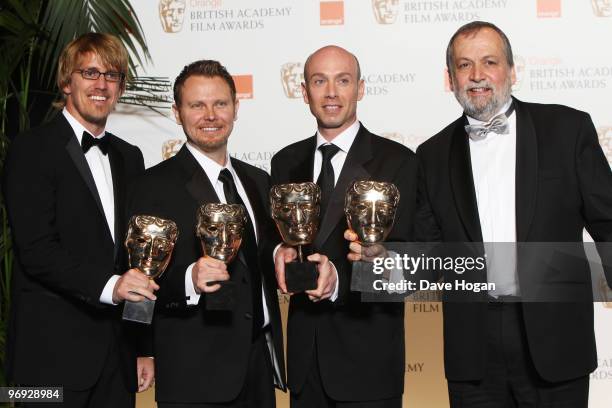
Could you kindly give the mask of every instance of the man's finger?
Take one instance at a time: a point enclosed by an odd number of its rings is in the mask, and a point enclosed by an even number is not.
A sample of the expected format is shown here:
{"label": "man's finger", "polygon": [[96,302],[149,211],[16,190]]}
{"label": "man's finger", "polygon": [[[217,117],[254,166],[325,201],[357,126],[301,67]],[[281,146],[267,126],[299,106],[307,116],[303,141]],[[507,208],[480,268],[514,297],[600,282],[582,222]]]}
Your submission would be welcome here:
{"label": "man's finger", "polygon": [[282,260],[278,260],[275,264],[275,271],[276,275],[277,283],[279,287],[283,293],[287,293],[288,291],[287,290],[285,278],[285,262]]}
{"label": "man's finger", "polygon": [[353,231],[349,229],[346,229],[344,233],[344,238],[349,241],[356,241],[358,238],[357,234]]}
{"label": "man's finger", "polygon": [[148,298],[150,300],[154,301],[157,299],[153,292],[143,288],[139,288],[135,287],[130,289],[126,294],[125,299],[134,302],[139,302],[144,300],[144,298]]}

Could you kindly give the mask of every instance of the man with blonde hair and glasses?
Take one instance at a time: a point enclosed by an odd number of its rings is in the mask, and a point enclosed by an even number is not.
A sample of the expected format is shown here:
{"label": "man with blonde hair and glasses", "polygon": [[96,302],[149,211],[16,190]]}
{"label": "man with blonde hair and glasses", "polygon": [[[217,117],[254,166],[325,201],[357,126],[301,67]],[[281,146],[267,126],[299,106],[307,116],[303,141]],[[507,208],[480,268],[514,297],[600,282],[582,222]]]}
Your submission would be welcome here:
{"label": "man with blonde hair and glasses", "polygon": [[62,93],[62,111],[49,123],[17,136],[13,141],[8,154],[4,171],[3,190],[14,240],[15,252],[11,315],[7,343],[7,370],[10,381],[20,386],[63,387],[63,407],[134,407],[134,391],[147,389],[153,379],[153,361],[145,358],[136,359],[132,336],[127,334],[136,328],[121,323],[121,303],[125,300],[137,302],[146,298],[155,299],[156,284],[134,269],[125,271],[125,257],[122,244],[125,233],[125,202],[127,183],[144,170],[143,157],[138,148],[105,131],[107,118],[124,90],[128,66],[128,54],[122,43],[110,34],[87,33],[74,40],[63,50],[58,64],[57,83]]}

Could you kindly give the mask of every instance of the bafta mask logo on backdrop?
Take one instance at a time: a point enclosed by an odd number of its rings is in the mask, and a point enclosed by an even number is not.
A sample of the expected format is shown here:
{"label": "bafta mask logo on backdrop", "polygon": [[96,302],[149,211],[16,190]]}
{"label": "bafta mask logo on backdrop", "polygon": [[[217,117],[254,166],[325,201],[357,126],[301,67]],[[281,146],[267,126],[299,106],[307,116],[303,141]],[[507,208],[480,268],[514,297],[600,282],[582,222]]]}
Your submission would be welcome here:
{"label": "bafta mask logo on backdrop", "polygon": [[597,128],[598,138],[599,136],[599,141],[605,155],[609,162],[612,166],[612,126],[602,126]]}
{"label": "bafta mask logo on backdrop", "polygon": [[184,20],[186,5],[186,0],[159,0],[159,15],[163,30],[167,33],[176,33],[182,30]]}
{"label": "bafta mask logo on backdrop", "polygon": [[302,63],[298,62],[290,62],[282,65],[281,68],[281,80],[284,92],[287,98],[302,98],[301,83],[304,82],[304,77],[303,73],[304,67]]}
{"label": "bafta mask logo on backdrop", "polygon": [[162,148],[162,157],[164,161],[174,156],[180,149],[185,142],[185,139],[169,139],[163,143]]}
{"label": "bafta mask logo on backdrop", "polygon": [[320,1],[320,25],[344,25],[344,1]]}
{"label": "bafta mask logo on backdrop", "polygon": [[537,18],[557,18],[561,17],[561,0],[537,0]]}
{"label": "bafta mask logo on backdrop", "polygon": [[526,63],[523,57],[518,55],[514,55],[514,61],[516,76],[516,81],[512,88],[513,91],[517,91],[520,90],[524,80],[526,72]]}
{"label": "bafta mask logo on backdrop", "polygon": [[405,136],[398,132],[384,132],[380,135],[387,139],[395,141],[413,150],[413,151],[423,142],[428,138],[426,137],[422,137],[412,134]]}
{"label": "bafta mask logo on backdrop", "polygon": [[600,17],[612,17],[612,0],[591,0],[592,5],[595,16]]}
{"label": "bafta mask logo on backdrop", "polygon": [[399,10],[399,0],[372,0],[372,6],[374,15],[376,20],[378,24],[391,24],[395,23]]}
{"label": "bafta mask logo on backdrop", "polygon": [[232,75],[233,79],[235,83],[236,89],[236,95],[237,99],[253,99],[253,75]]}

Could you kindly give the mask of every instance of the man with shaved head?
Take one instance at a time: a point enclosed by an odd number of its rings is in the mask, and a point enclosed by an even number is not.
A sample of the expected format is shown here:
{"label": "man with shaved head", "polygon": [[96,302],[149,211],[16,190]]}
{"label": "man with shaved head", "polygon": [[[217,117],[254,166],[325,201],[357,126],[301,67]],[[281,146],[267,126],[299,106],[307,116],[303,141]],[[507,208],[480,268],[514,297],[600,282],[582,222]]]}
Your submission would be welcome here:
{"label": "man with shaved head", "polygon": [[[404,379],[404,305],[395,303],[361,303],[360,293],[350,291],[351,266],[347,259],[348,243],[342,237],[347,226],[343,210],[345,192],[352,181],[369,179],[394,183],[401,191],[401,200],[397,211],[395,227],[389,236],[390,241],[411,241],[415,207],[417,166],[414,154],[406,147],[370,133],[357,119],[357,103],[363,98],[364,86],[357,57],[338,46],[326,46],[309,55],[304,68],[303,98],[317,122],[317,134],[281,149],[272,159],[272,184],[296,182],[317,182],[322,189],[321,220],[319,230],[312,247],[310,260],[318,262],[319,275],[316,289],[293,294],[290,301],[288,327],[288,383],[291,393],[291,408],[340,407],[401,407]],[[282,291],[287,293],[284,265],[296,258],[296,250],[279,244],[274,252],[277,280]]]}

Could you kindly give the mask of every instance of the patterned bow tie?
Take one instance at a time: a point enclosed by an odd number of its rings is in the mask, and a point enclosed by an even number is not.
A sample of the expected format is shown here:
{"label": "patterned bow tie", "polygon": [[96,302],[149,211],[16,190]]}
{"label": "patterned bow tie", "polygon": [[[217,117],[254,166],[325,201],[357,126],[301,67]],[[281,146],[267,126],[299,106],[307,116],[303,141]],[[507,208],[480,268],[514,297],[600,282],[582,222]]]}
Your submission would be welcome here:
{"label": "patterned bow tie", "polygon": [[475,141],[481,140],[485,138],[490,131],[499,134],[509,134],[509,125],[508,118],[514,110],[514,106],[512,103],[508,110],[504,113],[497,115],[487,122],[482,124],[465,125],[465,129],[471,139]]}

